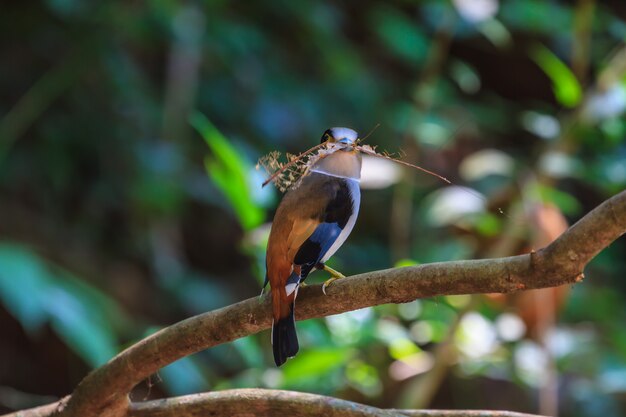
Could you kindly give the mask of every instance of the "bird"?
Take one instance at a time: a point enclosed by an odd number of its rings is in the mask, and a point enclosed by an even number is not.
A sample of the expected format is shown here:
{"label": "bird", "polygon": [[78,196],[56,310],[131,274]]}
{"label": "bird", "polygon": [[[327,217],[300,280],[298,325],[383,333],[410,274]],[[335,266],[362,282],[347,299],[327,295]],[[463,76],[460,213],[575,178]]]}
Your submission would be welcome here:
{"label": "bird", "polygon": [[335,280],[345,276],[324,264],[346,240],[355,225],[360,205],[360,182],[362,159],[355,145],[359,142],[356,130],[344,127],[334,127],[325,131],[320,142],[325,144],[327,151],[320,154],[319,159],[312,163],[297,184],[285,194],[276,211],[272,224],[267,246],[265,287],[269,281],[271,289],[273,323],[271,338],[275,363],[278,367],[297,354],[299,347],[295,325],[294,308],[299,287],[313,270],[326,270],[332,277],[324,283],[322,290],[326,295],[326,288]]}

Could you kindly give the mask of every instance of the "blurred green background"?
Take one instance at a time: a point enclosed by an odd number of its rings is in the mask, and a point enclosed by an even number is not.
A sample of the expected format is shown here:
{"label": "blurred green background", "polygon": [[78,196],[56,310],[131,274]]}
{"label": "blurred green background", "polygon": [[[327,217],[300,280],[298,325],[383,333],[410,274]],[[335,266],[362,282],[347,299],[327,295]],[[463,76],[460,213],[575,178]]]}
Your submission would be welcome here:
{"label": "blurred green background", "polygon": [[[518,254],[546,245],[579,217],[626,186],[626,2],[487,0],[360,2],[225,2],[43,0],[4,3],[0,15],[0,371],[0,412],[35,406],[68,394],[86,373],[147,334],[189,316],[260,294],[268,226],[281,194],[271,187],[260,188],[266,173],[255,170],[256,159],[273,150],[296,153],[317,144],[324,129],[347,125],[364,134],[380,123],[368,142],[451,179],[453,184],[379,160],[365,161],[361,215],[351,237],[330,264],[348,275],[398,265]],[[626,242],[621,238],[589,264],[584,284],[508,297],[486,296],[441,297],[399,305],[389,305],[298,323],[301,353],[280,369],[273,367],[268,331],[211,349],[168,366],[135,390],[133,400],[238,387],[271,387],[321,393],[384,407],[495,408],[568,416],[617,416],[626,414]],[[315,273],[308,281],[326,279],[324,273]]]}

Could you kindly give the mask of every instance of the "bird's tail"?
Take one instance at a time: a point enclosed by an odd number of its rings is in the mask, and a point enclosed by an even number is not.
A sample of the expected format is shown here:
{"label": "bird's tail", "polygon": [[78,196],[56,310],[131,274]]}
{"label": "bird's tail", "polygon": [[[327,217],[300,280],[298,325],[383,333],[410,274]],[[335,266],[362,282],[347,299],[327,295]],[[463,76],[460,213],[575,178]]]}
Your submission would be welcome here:
{"label": "bird's tail", "polygon": [[294,300],[289,305],[289,311],[285,311],[286,315],[282,315],[278,319],[274,319],[272,327],[272,337],[273,353],[276,366],[280,366],[286,362],[287,358],[295,356],[298,352],[299,348],[295,324],[294,311]]}

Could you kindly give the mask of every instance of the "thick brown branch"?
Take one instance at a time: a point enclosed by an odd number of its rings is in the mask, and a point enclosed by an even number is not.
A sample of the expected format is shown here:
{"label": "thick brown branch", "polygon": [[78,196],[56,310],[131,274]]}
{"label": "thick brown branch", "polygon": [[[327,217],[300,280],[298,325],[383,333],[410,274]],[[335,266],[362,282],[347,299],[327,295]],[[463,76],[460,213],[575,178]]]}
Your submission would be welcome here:
{"label": "thick brown branch", "polygon": [[64,408],[70,397],[69,395],[53,403],[40,406],[26,410],[8,414],[3,417],[48,417],[55,414]]}
{"label": "thick brown branch", "polygon": [[[626,191],[609,199],[584,217],[548,247],[534,253],[506,258],[438,263],[370,272],[337,281],[329,288],[327,297],[323,295],[320,286],[309,286],[300,291],[297,315],[298,320],[330,315],[386,303],[401,303],[416,299],[438,295],[510,292],[526,289],[550,287],[578,282],[583,279],[583,268],[598,253],[626,231]],[[90,374],[79,384],[62,415],[79,417],[102,416],[124,416],[129,406],[128,394],[134,386],[164,366],[190,354],[267,329],[271,323],[268,297],[251,299],[191,318],[168,327],[139,342],[119,354],[105,365]]]}
{"label": "thick brown branch", "polygon": [[297,392],[261,389],[237,389],[178,397],[132,404],[127,417],[184,417],[207,416],[245,416],[268,417],[279,416],[308,417],[315,416],[338,417],[482,417],[539,417],[532,415],[507,411],[467,410],[386,410],[326,396]]}

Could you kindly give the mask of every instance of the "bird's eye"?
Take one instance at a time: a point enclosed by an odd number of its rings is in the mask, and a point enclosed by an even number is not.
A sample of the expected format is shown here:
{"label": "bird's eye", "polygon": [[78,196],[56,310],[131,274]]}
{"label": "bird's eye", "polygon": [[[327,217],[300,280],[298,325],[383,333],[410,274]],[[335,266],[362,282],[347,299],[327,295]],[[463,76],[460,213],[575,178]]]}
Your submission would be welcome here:
{"label": "bird's eye", "polygon": [[325,131],[321,138],[320,144],[326,142],[331,139],[332,139],[332,135],[330,131],[331,130],[326,130],[328,131]]}

